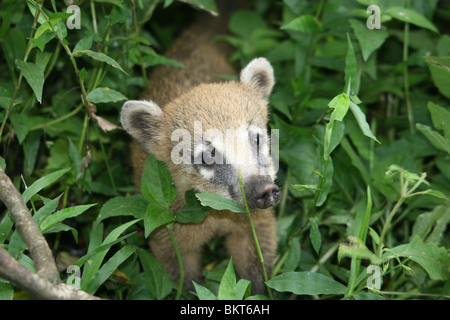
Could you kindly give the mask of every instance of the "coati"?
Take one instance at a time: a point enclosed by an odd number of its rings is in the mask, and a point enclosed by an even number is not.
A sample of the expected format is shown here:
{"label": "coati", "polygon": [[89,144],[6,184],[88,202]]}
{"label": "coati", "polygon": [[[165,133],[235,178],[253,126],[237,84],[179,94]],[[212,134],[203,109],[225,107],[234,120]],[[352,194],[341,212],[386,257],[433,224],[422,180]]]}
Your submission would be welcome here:
{"label": "coati", "polygon": [[[185,64],[186,68],[167,66],[158,67],[151,75],[149,88],[139,100],[127,101],[122,107],[121,122],[124,129],[136,140],[132,142],[131,153],[136,186],[140,186],[140,178],[149,153],[165,163],[171,174],[178,193],[171,210],[181,210],[185,202],[185,192],[192,189],[197,192],[217,193],[244,204],[237,174],[240,170],[247,200],[268,273],[271,269],[277,247],[276,226],[273,207],[280,201],[280,190],[275,183],[276,173],[269,152],[269,140],[267,132],[268,114],[268,99],[275,82],[272,65],[264,58],[255,58],[240,73],[238,81],[225,81],[219,76],[237,74],[227,61],[226,50],[210,41],[224,20],[216,20],[212,17],[202,17],[182,33],[165,56]],[[173,229],[183,262],[184,270],[184,286],[188,291],[193,289],[192,281],[201,282],[202,275],[201,256],[202,246],[216,236],[224,237],[227,250],[233,258],[235,269],[239,276],[252,281],[252,294],[266,293],[261,265],[258,257],[247,216],[226,211],[211,210],[202,223],[175,224]],[[165,227],[152,231],[149,242],[152,252],[175,282],[179,279],[179,269],[172,243]],[[174,163],[172,152],[179,141],[173,137],[173,132],[181,129],[190,134],[192,141],[188,147],[190,161]],[[229,130],[238,137],[237,151],[227,147],[223,138]]]}

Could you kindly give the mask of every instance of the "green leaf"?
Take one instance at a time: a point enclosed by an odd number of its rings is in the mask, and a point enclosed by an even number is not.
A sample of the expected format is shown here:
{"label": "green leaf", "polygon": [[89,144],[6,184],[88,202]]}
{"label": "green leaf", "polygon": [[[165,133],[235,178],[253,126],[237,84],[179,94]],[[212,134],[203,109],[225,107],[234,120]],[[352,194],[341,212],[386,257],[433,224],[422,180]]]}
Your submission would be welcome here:
{"label": "green leaf", "polygon": [[141,263],[144,273],[144,281],[147,288],[149,289],[150,293],[154,299],[164,299],[172,290],[173,286],[172,282],[159,261],[147,250],[139,249],[138,251],[139,259]]}
{"label": "green leaf", "polygon": [[398,246],[390,250],[393,253],[389,252],[383,254],[382,259],[390,259],[395,258],[395,255],[402,257],[406,257],[419,264],[428,274],[432,280],[448,280],[450,272],[450,258],[445,247],[437,247],[437,245],[433,243],[423,243],[423,242],[418,235],[415,235],[410,243]]}
{"label": "green leaf", "polygon": [[75,217],[81,214],[96,204],[91,204],[89,205],[81,205],[65,208],[61,210],[54,213],[43,220],[40,226],[42,231],[43,230],[44,230],[56,223],[64,221],[66,219]]}
{"label": "green leaf", "polygon": [[217,300],[217,298],[210,290],[205,287],[200,285],[193,281],[194,286],[199,300]]}
{"label": "green leaf", "polygon": [[11,114],[10,119],[16,133],[19,144],[22,144],[28,134],[30,126],[29,121],[29,117],[25,114],[18,113],[15,113]]}
{"label": "green leaf", "polygon": [[367,61],[371,54],[382,46],[382,45],[389,36],[388,32],[384,30],[371,30],[367,28],[366,24],[358,20],[354,19],[350,19],[349,22],[360,45],[361,50],[364,61]]}
{"label": "green leaf", "polygon": [[432,31],[436,33],[439,33],[435,26],[426,18],[420,14],[410,9],[399,7],[392,7],[382,13],[388,15],[389,15],[396,19],[404,22],[413,24],[419,27],[427,29]]}
{"label": "green leaf", "polygon": [[311,242],[316,253],[319,254],[322,242],[322,237],[317,223],[317,219],[313,218],[311,218],[310,221],[310,225],[311,227],[310,232],[310,236]]}
{"label": "green leaf", "polygon": [[46,66],[41,64],[36,64],[29,62],[25,62],[20,60],[16,60],[16,63],[19,69],[22,73],[25,78],[32,89],[39,103],[43,102],[42,101],[42,94],[45,77],[44,76],[44,71]]}
{"label": "green leaf", "polygon": [[75,46],[72,54],[76,54],[78,52],[85,50],[89,50],[91,47],[93,42],[94,36],[93,34],[89,35],[84,37],[80,40],[78,42]]}
{"label": "green leaf", "polygon": [[35,213],[33,217],[36,222],[42,231],[42,229],[40,226],[43,220],[45,219],[52,214],[56,210],[59,203],[60,199],[63,194],[61,194],[57,197],[49,201]]}
{"label": "green leaf", "polygon": [[[433,235],[433,239],[437,242],[431,241],[437,244],[442,236],[442,229],[446,227],[447,223],[450,219],[450,207],[444,205],[436,207],[431,211],[420,214],[415,220],[412,230],[412,237],[417,236],[424,240],[429,233],[431,235],[427,239],[428,242]],[[438,237],[434,237],[435,233],[433,230],[434,229],[439,233]]]}
{"label": "green leaf", "polygon": [[196,194],[196,196],[200,201],[203,206],[207,206],[217,210],[228,210],[237,213],[243,213],[247,211],[242,205],[235,201],[224,197],[224,196],[218,194],[214,194],[206,192]]}
{"label": "green leaf", "polygon": [[338,282],[322,274],[311,272],[287,272],[270,279],[266,284],[271,288],[280,292],[291,292],[298,295],[310,295],[333,294],[344,294],[347,288]]}
{"label": "green leaf", "polygon": [[428,126],[420,124],[416,124],[416,128],[423,134],[425,135],[425,136],[434,147],[440,150],[445,151],[450,154],[450,141],[445,138],[440,134],[436,131],[433,130]]}
{"label": "green leaf", "polygon": [[317,20],[317,18],[313,16],[308,14],[309,15],[304,15],[297,18],[282,26],[281,27],[280,29],[285,30],[291,30],[304,32],[311,33],[317,32],[321,30],[321,24],[319,20]]}
{"label": "green leaf", "polygon": [[104,219],[111,217],[118,216],[132,216],[135,218],[144,218],[146,210],[147,210],[148,202],[142,195],[132,195],[134,196],[122,197],[117,197],[110,199],[104,203],[97,217],[96,222],[98,224]]}
{"label": "green leaf", "polygon": [[144,168],[141,180],[141,194],[151,203],[159,204],[159,206],[165,208],[168,212],[170,207],[176,196],[176,188],[172,184],[172,178],[165,164],[149,156],[149,157]]}
{"label": "green leaf", "polygon": [[96,60],[104,62],[121,71],[126,74],[127,74],[117,62],[112,58],[101,52],[94,52],[90,50],[84,50],[74,53],[73,56],[76,57],[86,55]]}
{"label": "green leaf", "polygon": [[186,192],[185,196],[186,200],[186,203],[180,212],[173,213],[173,216],[176,221],[182,223],[198,223],[204,220],[204,219],[211,209],[202,205],[197,199],[193,190],[189,190],[191,191]]}
{"label": "green leaf", "polygon": [[286,272],[291,272],[296,270],[299,264],[301,256],[301,252],[300,241],[298,237],[294,237],[289,243],[286,259],[283,265],[283,271]]}
{"label": "green leaf", "polygon": [[448,85],[450,82],[450,57],[442,57],[426,56],[424,58],[430,70],[434,84],[435,84],[441,94],[450,99],[450,90],[448,90]]}
{"label": "green leaf", "polygon": [[350,100],[350,109],[355,117],[356,120],[363,134],[368,137],[381,144],[372,132],[368,123],[367,122],[365,114],[362,111],[359,106],[354,103]]}
{"label": "green leaf", "polygon": [[[81,267],[87,260],[89,263],[85,265],[83,272],[81,284],[81,289],[84,290],[88,287],[90,282],[94,277],[98,271],[105,257],[112,245],[123,240],[133,234],[129,234],[122,237],[120,236],[123,232],[131,226],[142,219],[136,219],[120,225],[111,231],[106,237],[100,245],[98,242],[99,239],[101,242],[101,237],[103,236],[102,232],[96,233],[98,237],[97,241],[93,241],[94,238],[91,234],[91,242],[88,249],[88,253],[77,261],[77,265]],[[92,232],[98,231],[96,230],[103,231],[102,224],[99,225],[95,224],[92,230]]]}
{"label": "green leaf", "polygon": [[157,203],[150,202],[145,213],[144,220],[145,237],[148,237],[152,231],[159,227],[167,224],[171,222],[175,221],[173,216],[171,212],[165,207]]}
{"label": "green leaf", "polygon": [[[448,141],[449,139],[450,141],[450,111],[430,101],[427,107],[431,114],[433,124],[436,129],[444,131],[444,135]],[[450,73],[450,68],[449,71]]]}
{"label": "green leaf", "polygon": [[315,192],[319,189],[317,185],[303,185],[299,184],[297,185],[290,185],[295,189],[301,191],[307,190]]}
{"label": "green leaf", "polygon": [[62,169],[47,175],[41,178],[36,181],[31,185],[23,192],[22,197],[25,203],[27,203],[29,199],[30,200],[32,196],[36,194],[40,191],[48,186],[53,183],[70,170],[72,168],[65,168],[67,169]]}
{"label": "green leaf", "polygon": [[349,34],[347,33],[348,46],[346,58],[345,63],[345,80],[344,91],[350,96],[355,96],[358,94],[360,83],[360,73],[358,69],[356,58],[353,46]]}
{"label": "green leaf", "polygon": [[117,268],[137,250],[137,247],[129,245],[123,247],[112,256],[100,269],[89,283],[89,284],[85,291],[90,294],[94,294],[98,289],[113,273]]}
{"label": "green leaf", "polygon": [[251,282],[245,279],[240,279],[238,283],[236,283],[236,277],[233,265],[232,258],[230,260],[223,276],[220,283],[217,298],[220,300],[242,300],[248,289]]}
{"label": "green leaf", "polygon": [[107,87],[98,87],[90,92],[87,96],[88,100],[93,103],[97,104],[98,103],[107,103],[121,101],[127,100],[127,97],[126,97],[121,93],[115,90],[111,89]]}
{"label": "green leaf", "polygon": [[214,0],[187,0],[183,1],[186,2],[199,8],[207,11],[214,15],[217,15],[218,13],[217,5],[216,4]]}

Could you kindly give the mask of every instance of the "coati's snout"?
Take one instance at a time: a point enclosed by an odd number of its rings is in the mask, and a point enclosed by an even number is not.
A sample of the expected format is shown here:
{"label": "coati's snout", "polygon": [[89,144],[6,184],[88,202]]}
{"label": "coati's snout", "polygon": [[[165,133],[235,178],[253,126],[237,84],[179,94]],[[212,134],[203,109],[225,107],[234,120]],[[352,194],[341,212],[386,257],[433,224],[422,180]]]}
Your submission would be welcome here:
{"label": "coati's snout", "polygon": [[275,205],[279,202],[281,197],[281,193],[278,186],[274,183],[270,177],[262,176],[251,176],[244,185],[244,190],[246,197],[247,203],[250,209],[265,209]]}

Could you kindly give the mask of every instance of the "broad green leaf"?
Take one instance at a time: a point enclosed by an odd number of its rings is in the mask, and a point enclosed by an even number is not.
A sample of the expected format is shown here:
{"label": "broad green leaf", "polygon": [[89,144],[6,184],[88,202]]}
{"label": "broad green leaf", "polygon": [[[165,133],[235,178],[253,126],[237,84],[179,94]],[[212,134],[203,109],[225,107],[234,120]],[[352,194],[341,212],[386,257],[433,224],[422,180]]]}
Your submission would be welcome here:
{"label": "broad green leaf", "polygon": [[64,221],[66,219],[72,218],[77,216],[81,214],[96,204],[92,204],[88,205],[81,205],[65,208],[61,210],[54,213],[43,220],[40,226],[41,230],[44,230],[56,223]]}
{"label": "broad green leaf", "polygon": [[152,231],[159,227],[167,224],[171,222],[175,221],[173,216],[171,212],[165,207],[157,203],[150,202],[145,213],[144,220],[145,237],[148,237]]}
{"label": "broad green leaf", "polygon": [[432,130],[429,126],[421,124],[416,124],[416,128],[425,136],[434,147],[440,150],[445,151],[450,154],[450,141],[442,136],[441,134],[436,131]]}
{"label": "broad green leaf", "polygon": [[90,92],[87,96],[88,100],[93,103],[97,104],[98,103],[107,103],[121,101],[127,100],[127,97],[126,97],[121,93],[115,90],[105,87],[98,87]]}
{"label": "broad green leaf", "polygon": [[160,207],[164,207],[168,212],[170,207],[176,196],[176,188],[172,184],[172,178],[165,164],[149,156],[149,157],[144,168],[141,180],[141,194],[151,203],[159,204]]}
{"label": "broad green leaf", "polygon": [[126,74],[127,74],[117,62],[112,58],[101,52],[94,52],[90,50],[84,50],[74,53],[73,56],[76,57],[86,55],[96,60],[104,62],[121,71]]}
{"label": "broad green leaf", "polygon": [[13,286],[9,283],[6,283],[0,282],[0,300],[12,300],[14,295],[14,290]]}
{"label": "broad green leaf", "polygon": [[347,288],[345,286],[329,277],[322,274],[311,272],[287,272],[270,279],[266,284],[271,288],[280,292],[291,292],[298,295],[310,295],[333,294],[344,294]]}
{"label": "broad green leaf", "polygon": [[176,221],[182,223],[198,223],[204,220],[204,219],[210,210],[208,207],[203,206],[198,200],[195,195],[194,191],[190,190],[190,191],[186,192],[185,196],[186,200],[186,203],[180,212],[173,213],[173,216]]}
{"label": "broad green leaf", "polygon": [[200,300],[217,300],[217,298],[210,290],[203,286],[198,284],[197,283],[193,281],[193,282],[195,289],[196,292],[199,299]]}
{"label": "broad green leaf", "polygon": [[161,300],[165,298],[172,290],[173,284],[160,262],[147,250],[139,249],[138,251],[139,259],[141,263],[144,273],[144,278],[145,284],[149,290],[153,298]]}
{"label": "broad green leaf", "polygon": [[339,245],[338,254],[337,258],[339,263],[343,257],[349,257],[361,259],[365,259],[369,260],[373,264],[379,264],[383,262],[383,260],[376,256],[373,252],[368,249],[362,240],[357,237],[352,236],[348,236],[350,243],[348,244],[342,243]]}
{"label": "broad green leaf", "polygon": [[[439,130],[443,130],[444,131],[444,135],[448,141],[449,139],[450,141],[450,111],[430,101],[427,107],[430,112],[432,119],[434,127]],[[450,73],[450,69],[449,67],[449,71]]]}
{"label": "broad green leaf", "polygon": [[293,237],[289,243],[286,259],[284,262],[283,267],[283,272],[291,272],[296,270],[299,264],[301,256],[301,252],[300,241],[298,237]]}
{"label": "broad green leaf", "polygon": [[410,9],[399,7],[392,7],[382,13],[388,15],[389,15],[396,19],[404,22],[413,24],[419,27],[427,29],[432,31],[438,34],[438,31],[434,25],[426,18],[420,14]]}
{"label": "broad green leaf", "polygon": [[118,216],[132,216],[135,218],[144,218],[146,210],[147,210],[148,202],[142,195],[133,195],[126,197],[116,197],[111,199],[104,203],[97,217],[96,222],[98,224],[104,219],[111,217]]}
{"label": "broad green leaf", "polygon": [[349,22],[360,45],[361,50],[364,61],[367,61],[371,54],[376,50],[381,47],[384,42],[388,38],[389,34],[386,30],[371,30],[367,28],[366,24],[358,20],[354,19],[350,19]]}
{"label": "broad green leaf", "polygon": [[297,18],[282,26],[281,29],[284,30],[291,30],[304,32],[311,33],[317,32],[321,30],[321,24],[319,20],[313,16],[308,14],[309,15],[304,15]]}
{"label": "broad green leaf", "polygon": [[73,50],[73,54],[74,54],[80,51],[86,50],[90,50],[93,42],[94,36],[95,35],[91,34],[82,38],[75,46]]}
{"label": "broad green leaf", "polygon": [[16,63],[19,69],[22,73],[25,78],[32,89],[39,103],[43,102],[42,101],[42,94],[45,77],[44,79],[44,71],[46,66],[41,64],[36,64],[29,62],[25,62],[20,60],[16,60]]}
{"label": "broad green leaf", "polygon": [[432,242],[438,244],[448,223],[450,220],[450,207],[443,205],[436,207],[431,211],[420,214],[416,219],[412,229],[412,237],[417,235],[423,240],[427,242]]}
{"label": "broad green leaf", "polygon": [[16,133],[19,144],[22,144],[28,134],[30,126],[29,121],[29,117],[25,114],[18,113],[14,113],[10,115],[10,120],[13,126]]}
{"label": "broad green leaf", "polygon": [[427,63],[431,73],[434,84],[438,88],[440,93],[446,97],[450,99],[450,92],[449,88],[450,78],[450,57],[440,57],[426,56],[424,58]]}
{"label": "broad green leaf", "polygon": [[62,169],[55,172],[49,174],[41,178],[36,181],[31,185],[23,192],[22,197],[25,203],[29,200],[30,200],[32,196],[36,194],[40,191],[48,186],[53,183],[70,170],[72,168],[65,168],[67,169]]}
{"label": "broad green leaf", "polygon": [[334,120],[338,121],[342,121],[346,114],[347,114],[350,104],[350,99],[348,95],[343,93],[342,93],[333,98],[328,104],[329,108],[333,108],[334,110],[331,115],[330,118],[330,123]]}
{"label": "broad green leaf", "polygon": [[365,114],[362,111],[359,106],[354,103],[350,100],[350,109],[355,117],[356,120],[363,134],[368,137],[379,143],[380,143],[377,138],[376,138],[372,132],[368,123],[367,122]]}
{"label": "broad green leaf", "polygon": [[322,242],[322,237],[317,223],[317,219],[313,218],[311,218],[310,221],[310,227],[311,225],[310,232],[310,237],[312,245],[316,253],[319,254]]}
{"label": "broad green leaf", "polygon": [[391,249],[390,252],[383,254],[382,258],[386,260],[394,258],[397,256],[402,257],[406,257],[419,264],[428,274],[432,280],[448,280],[450,273],[450,258],[445,247],[439,247],[433,243],[423,243],[423,242],[418,235],[413,237],[411,242],[407,244],[401,245]]}
{"label": "broad green leaf", "polygon": [[160,55],[155,52],[151,53],[143,56],[142,61],[142,62],[146,67],[150,67],[160,65],[169,65],[182,68],[186,68],[186,66],[182,63],[174,59],[171,59],[166,57],[162,55]]}
{"label": "broad green leaf", "polygon": [[86,293],[94,294],[98,289],[113,273],[117,268],[137,250],[137,247],[129,245],[123,247],[112,256],[100,269],[89,283],[88,287],[86,289]]}
{"label": "broad green leaf", "polygon": [[251,282],[245,279],[240,279],[236,284],[236,277],[233,265],[232,258],[230,260],[223,276],[220,283],[218,293],[217,299],[222,300],[242,300],[248,289]]}
{"label": "broad green leaf", "polygon": [[207,206],[217,210],[228,210],[237,213],[243,213],[247,211],[242,205],[237,202],[233,200],[228,199],[223,196],[218,194],[214,194],[206,192],[196,194],[196,196],[200,201],[203,206]]}

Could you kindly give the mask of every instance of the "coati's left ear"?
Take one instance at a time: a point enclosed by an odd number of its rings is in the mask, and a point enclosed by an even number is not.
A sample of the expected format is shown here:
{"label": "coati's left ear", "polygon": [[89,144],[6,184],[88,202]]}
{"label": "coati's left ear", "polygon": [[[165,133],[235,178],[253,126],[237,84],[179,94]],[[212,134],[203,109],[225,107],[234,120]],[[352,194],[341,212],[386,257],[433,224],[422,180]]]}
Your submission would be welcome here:
{"label": "coati's left ear", "polygon": [[268,101],[269,96],[275,83],[273,68],[267,59],[263,58],[256,58],[251,61],[240,73],[240,81],[244,84],[254,89],[262,100]]}
{"label": "coati's left ear", "polygon": [[156,142],[155,139],[158,135],[160,124],[160,120],[163,113],[159,105],[151,101],[141,100],[131,100],[124,103],[121,113],[121,121],[122,127],[140,143],[146,150],[151,152],[151,145]]}

